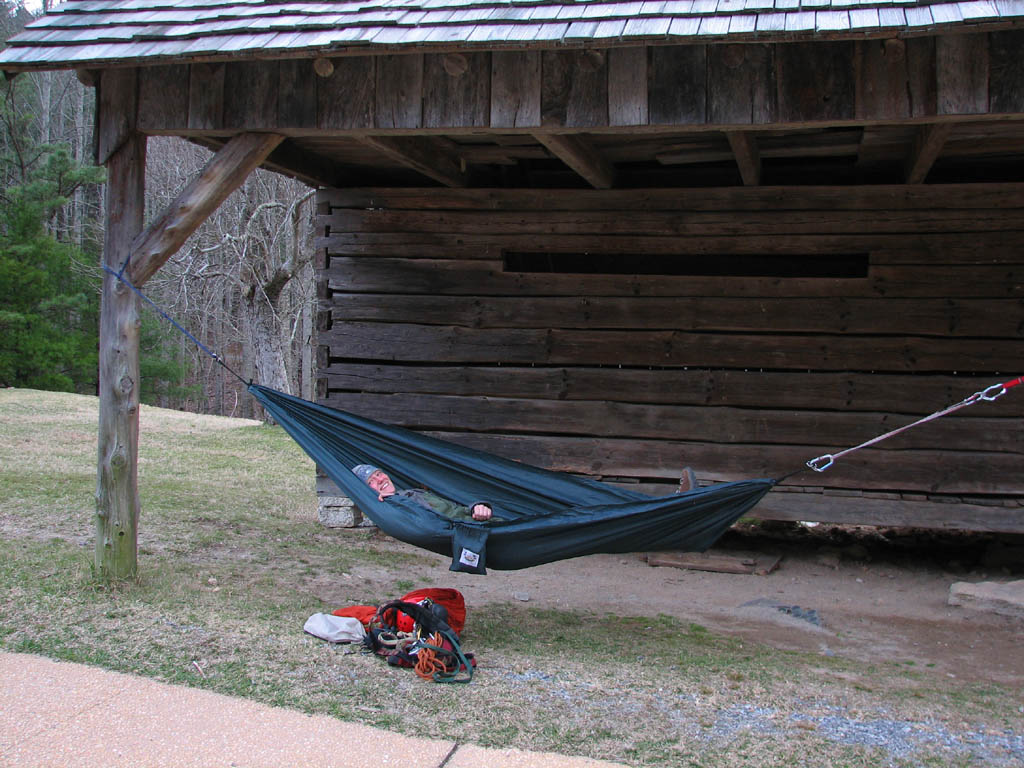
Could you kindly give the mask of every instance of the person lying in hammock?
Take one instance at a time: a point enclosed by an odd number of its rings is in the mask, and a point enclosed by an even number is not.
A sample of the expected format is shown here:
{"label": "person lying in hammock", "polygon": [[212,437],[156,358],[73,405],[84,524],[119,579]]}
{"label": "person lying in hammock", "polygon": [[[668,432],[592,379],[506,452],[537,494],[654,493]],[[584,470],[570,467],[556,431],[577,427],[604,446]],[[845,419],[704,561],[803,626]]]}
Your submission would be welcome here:
{"label": "person lying in hammock", "polygon": [[444,498],[426,489],[409,489],[397,490],[389,476],[378,467],[367,464],[361,464],[353,467],[352,472],[378,494],[378,500],[383,501],[390,496],[396,496],[408,499],[416,503],[450,519],[483,522],[490,520],[492,516],[492,509],[487,503],[476,503],[468,507]]}

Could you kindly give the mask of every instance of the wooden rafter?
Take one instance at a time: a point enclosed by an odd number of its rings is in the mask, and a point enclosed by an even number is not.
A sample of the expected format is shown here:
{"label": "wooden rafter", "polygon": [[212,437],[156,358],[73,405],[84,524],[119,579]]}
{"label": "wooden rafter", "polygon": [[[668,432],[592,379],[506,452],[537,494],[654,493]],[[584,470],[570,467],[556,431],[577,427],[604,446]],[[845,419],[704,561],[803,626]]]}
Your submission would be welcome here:
{"label": "wooden rafter", "polygon": [[924,126],[919,129],[915,137],[913,145],[905,166],[905,181],[909,184],[918,184],[923,182],[940,153],[954,127],[954,123],[940,123]]}
{"label": "wooden rafter", "polygon": [[284,137],[274,134],[243,133],[234,137],[214,156],[197,178],[192,181],[149,228],[140,234],[133,245],[128,275],[134,285],[141,286],[183,245],[185,241],[280,143]]}
{"label": "wooden rafter", "polygon": [[614,184],[614,170],[612,165],[605,160],[584,140],[577,136],[562,134],[537,134],[536,139],[595,188],[606,189],[612,188]]}
{"label": "wooden rafter", "polygon": [[744,131],[728,131],[726,135],[740,172],[744,185],[749,186],[759,186],[761,178],[761,161],[756,139],[753,133]]}
{"label": "wooden rafter", "polygon": [[467,177],[462,160],[455,151],[452,142],[443,139],[429,138],[362,136],[357,139],[365,145],[379,151],[394,160],[423,174],[449,187],[467,187]]}

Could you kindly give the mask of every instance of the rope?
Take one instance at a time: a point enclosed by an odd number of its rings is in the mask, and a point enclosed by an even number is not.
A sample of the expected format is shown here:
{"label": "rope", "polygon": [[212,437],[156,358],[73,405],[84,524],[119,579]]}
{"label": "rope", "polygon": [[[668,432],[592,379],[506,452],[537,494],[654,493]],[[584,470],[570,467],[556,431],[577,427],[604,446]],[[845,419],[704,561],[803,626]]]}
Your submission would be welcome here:
{"label": "rope", "polygon": [[129,288],[140,298],[149,305],[159,314],[193,342],[197,347],[206,353],[216,362],[248,388],[253,382],[247,381],[230,367],[224,361],[219,355],[211,350],[129,281],[123,274],[128,264],[127,259],[119,272],[104,264],[103,269]]}
{"label": "rope", "polygon": [[[914,422],[898,428],[857,445],[833,454],[825,454],[805,462],[807,467],[817,472],[823,472],[833,465],[837,459],[861,449],[876,444],[919,425],[932,421],[955,412],[983,400],[990,402],[995,400],[1003,395],[1010,389],[1024,382],[1024,375],[1001,384],[995,384],[973,394],[961,401],[941,410],[937,411]],[[805,470],[801,469],[787,475],[782,480]]]}
{"label": "rope", "polygon": [[[427,641],[421,640],[415,667],[416,673],[423,679],[441,683],[468,683],[472,681],[474,671],[472,663],[463,653],[460,645],[454,634],[435,632]],[[442,645],[444,638],[452,645],[452,649],[446,649]],[[452,666],[441,659],[450,656]],[[459,679],[458,674],[464,669],[466,676]]]}
{"label": "rope", "polygon": [[433,680],[438,673],[443,673],[447,671],[445,663],[441,661],[435,648],[440,647],[442,642],[440,633],[435,632],[417,653],[417,662],[414,669],[417,675],[426,680]]}

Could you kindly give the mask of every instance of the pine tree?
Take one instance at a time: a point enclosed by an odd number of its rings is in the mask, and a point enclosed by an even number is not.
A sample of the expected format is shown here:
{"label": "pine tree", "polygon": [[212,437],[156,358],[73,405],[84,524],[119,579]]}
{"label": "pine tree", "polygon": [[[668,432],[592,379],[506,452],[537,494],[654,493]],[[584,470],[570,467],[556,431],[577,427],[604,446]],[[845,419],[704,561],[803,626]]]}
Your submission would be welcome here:
{"label": "pine tree", "polygon": [[23,105],[24,95],[17,80],[9,84],[0,117],[4,133],[0,159],[0,176],[4,183],[0,193],[0,353],[0,385],[84,392],[95,391],[98,302],[98,275],[85,264],[97,262],[72,245],[60,242],[46,231],[46,225],[80,185],[101,183],[104,169],[74,164],[66,146],[36,143],[29,136],[31,114]]}

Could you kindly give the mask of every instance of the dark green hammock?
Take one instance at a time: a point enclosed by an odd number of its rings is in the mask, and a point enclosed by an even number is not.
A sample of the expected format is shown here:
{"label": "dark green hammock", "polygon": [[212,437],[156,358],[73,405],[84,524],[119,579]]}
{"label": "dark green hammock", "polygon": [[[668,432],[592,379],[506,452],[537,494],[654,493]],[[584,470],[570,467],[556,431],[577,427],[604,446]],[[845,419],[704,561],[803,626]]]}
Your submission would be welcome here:
{"label": "dark green hammock", "polygon": [[[676,549],[704,551],[769,491],[776,480],[761,479],[721,484],[658,498],[559,472],[549,471],[309,402],[253,383],[248,390],[349,498],[383,531],[397,539],[452,558],[451,569],[484,574],[486,566],[508,571],[584,555]],[[399,488],[426,487],[440,495],[466,505],[483,500],[492,506],[495,517],[488,523],[456,522],[408,500],[391,498],[383,502],[350,469],[364,462],[384,468]]]}

